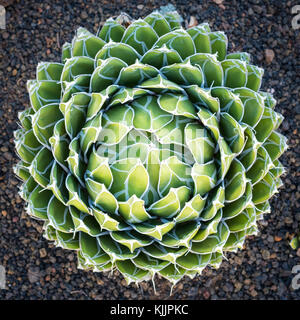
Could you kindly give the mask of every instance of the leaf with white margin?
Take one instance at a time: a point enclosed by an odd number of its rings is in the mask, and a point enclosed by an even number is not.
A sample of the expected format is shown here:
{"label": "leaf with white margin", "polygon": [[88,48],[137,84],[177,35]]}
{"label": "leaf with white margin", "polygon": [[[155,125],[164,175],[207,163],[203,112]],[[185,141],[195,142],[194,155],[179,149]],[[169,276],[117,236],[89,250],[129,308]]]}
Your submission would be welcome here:
{"label": "leaf with white margin", "polygon": [[50,181],[50,174],[54,159],[53,158],[51,151],[45,147],[43,147],[36,155],[31,164],[29,168],[30,173],[37,183],[41,185],[42,187],[47,188],[48,185]]}
{"label": "leaf with white margin", "polygon": [[220,106],[222,112],[226,112],[232,116],[236,121],[241,122],[244,112],[244,107],[242,102],[238,95],[234,94],[230,89],[223,87],[213,87],[210,92],[211,95],[219,100]]}
{"label": "leaf with white margin", "polygon": [[100,38],[94,35],[86,29],[81,27],[79,27],[76,32],[76,36],[73,38],[72,45],[72,55],[73,57],[78,56],[87,56],[93,58],[94,58],[98,51],[105,45],[105,41],[104,41]]}
{"label": "leaf with white margin", "polygon": [[115,85],[111,85],[106,88],[106,89],[99,93],[100,92],[92,92],[90,95],[90,101],[87,110],[87,115],[86,120],[88,121],[95,117],[98,113],[105,105],[109,100],[110,97],[118,90],[119,86]]}
{"label": "leaf with white margin", "polygon": [[151,48],[152,48],[155,42],[157,41],[158,37],[157,33],[151,27],[147,22],[141,19],[139,19],[130,24],[130,25],[126,30],[123,35],[121,42],[129,45],[142,55],[146,52]]}
{"label": "leaf with white margin", "polygon": [[74,234],[70,233],[65,233],[58,230],[56,230],[56,239],[57,237],[56,244],[57,246],[68,250],[77,250],[80,248],[79,241],[79,237],[78,233]]}
{"label": "leaf with white margin", "polygon": [[162,260],[167,261],[174,263],[175,263],[177,258],[185,254],[188,250],[189,249],[185,247],[175,248],[171,248],[169,247],[167,248],[156,242],[155,242],[150,245],[141,249],[142,251],[148,255]]}
{"label": "leaf with white margin", "polygon": [[110,100],[109,105],[107,106],[111,107],[115,105],[122,104],[124,104],[135,100],[140,97],[148,95],[152,94],[151,93],[151,91],[146,90],[139,88],[135,88],[121,87],[118,92],[115,93]]}
{"label": "leaf with white margin", "polygon": [[246,173],[246,177],[251,180],[252,186],[256,184],[258,182],[270,171],[270,169],[274,167],[273,163],[269,155],[266,150],[262,145],[258,150],[257,152],[257,156],[255,161],[251,167]]}
{"label": "leaf with white margin", "polygon": [[161,240],[164,234],[168,232],[175,226],[175,222],[164,219],[154,219],[156,220],[151,220],[144,222],[140,224],[133,224],[132,227],[138,232],[145,235],[150,236],[156,239]]}
{"label": "leaf with white margin", "polygon": [[161,68],[160,71],[167,79],[181,85],[196,85],[200,87],[204,86],[204,75],[202,71],[202,69],[192,65],[188,59],[187,61],[186,61],[182,63],[177,63]]}
{"label": "leaf with white margin", "polygon": [[208,32],[209,27],[208,24],[204,23],[199,25],[198,25],[191,28],[187,29],[187,31],[193,39],[197,53],[211,53],[211,46],[210,42],[209,31]]}
{"label": "leaf with white margin", "polygon": [[117,262],[116,260],[116,265],[117,269],[121,272],[125,279],[128,285],[132,282],[140,282],[144,280],[149,280],[151,277],[149,271],[144,270],[137,267],[136,266],[132,261],[128,260],[118,260]]}
{"label": "leaf with white margin", "polygon": [[20,120],[22,127],[28,131],[28,130],[32,129],[32,116],[34,113],[34,109],[31,107],[29,107],[22,111],[19,111],[18,114],[18,119]]}
{"label": "leaf with white margin", "polygon": [[115,41],[116,42],[120,42],[125,30],[124,26],[123,26],[115,20],[113,18],[109,18],[104,24],[101,29],[98,35],[99,37],[100,38],[106,42],[108,42],[111,40]]}
{"label": "leaf with white margin", "polygon": [[181,23],[183,20],[182,18],[177,11],[168,11],[163,14],[167,22],[169,23],[171,30],[175,30],[181,28]]}
{"label": "leaf with white margin", "polygon": [[256,66],[255,65],[247,64],[247,82],[246,86],[254,91],[258,91],[260,89],[264,71],[263,69]]}
{"label": "leaf with white margin", "polygon": [[271,207],[269,201],[265,201],[265,202],[255,205],[256,213],[256,221],[263,220],[264,218],[264,214],[272,212],[271,211]]}
{"label": "leaf with white margin", "polygon": [[276,193],[278,192],[277,186],[276,185],[276,181],[272,173],[269,172],[264,176],[265,177],[253,186],[253,195],[252,200],[255,205],[266,201],[270,198]]}
{"label": "leaf with white margin", "polygon": [[42,147],[40,143],[36,138],[32,129],[28,131],[24,129],[19,129],[14,132],[15,143],[15,147],[18,154],[21,159],[25,162],[30,164],[33,160],[36,155]]}
{"label": "leaf with white margin", "polygon": [[218,140],[219,153],[219,157],[218,161],[220,162],[219,172],[218,173],[218,177],[220,181],[224,180],[225,177],[230,167],[232,162],[235,157],[235,155],[231,150],[227,143],[223,137],[220,137],[219,142]]}
{"label": "leaf with white margin", "polygon": [[274,131],[268,138],[264,143],[263,146],[266,149],[272,160],[273,161],[279,158],[288,147],[287,143],[287,139],[286,137],[279,133]]}
{"label": "leaf with white margin", "polygon": [[93,271],[96,272],[103,272],[110,271],[113,267],[112,263],[110,262],[107,263],[102,265],[98,265],[94,266]]}
{"label": "leaf with white margin", "polygon": [[51,80],[60,81],[61,74],[64,66],[65,65],[61,63],[49,62],[42,62],[38,63],[36,74],[37,76],[37,80],[41,81],[42,80]]}
{"label": "leaf with white margin", "polygon": [[205,254],[197,254],[190,252],[189,253],[180,257],[176,260],[176,262],[179,266],[184,268],[188,270],[195,270],[200,273],[201,273],[204,268],[210,263],[210,260],[212,255],[211,253]]}
{"label": "leaf with white margin", "polygon": [[65,81],[70,82],[74,80],[76,76],[81,75],[89,75],[93,73],[94,69],[94,59],[93,59],[89,57],[82,56],[78,57],[73,57],[69,59],[67,59],[62,72],[60,81],[62,82]]}
{"label": "leaf with white margin", "polygon": [[72,206],[69,207],[69,208],[72,219],[74,224],[75,232],[81,231],[86,233],[93,237],[99,236],[103,233],[99,224],[96,219],[92,215],[81,212],[79,210]]}
{"label": "leaf with white margin", "polygon": [[[48,220],[44,222],[43,229],[44,231],[43,236],[44,238],[50,241],[56,241],[57,239],[57,230],[51,225],[50,224]],[[69,235],[74,236],[71,234],[67,234],[66,232],[66,235]]]}
{"label": "leaf with white margin", "polygon": [[109,255],[105,253],[101,247],[100,246],[98,241],[99,237],[92,237],[88,235],[88,234],[84,232],[80,232],[79,236],[80,246],[80,250],[81,254],[87,261],[87,263],[95,265],[99,265],[106,264],[110,259]]}
{"label": "leaf with white margin", "polygon": [[82,188],[76,178],[69,173],[66,179],[65,184],[66,182],[66,187],[69,193],[69,199],[67,203],[67,206],[72,205],[78,209],[79,210],[85,213],[90,213],[89,210],[87,203],[88,203],[88,196],[86,190]]}
{"label": "leaf with white margin", "polygon": [[90,149],[91,145],[93,145],[98,139],[98,137],[102,128],[101,125],[102,115],[100,112],[99,114],[95,116],[92,120],[87,121],[86,123],[79,134],[80,144],[81,152],[82,150],[84,157],[86,163],[87,161],[87,155]]}
{"label": "leaf with white margin", "polygon": [[111,108],[104,113],[102,117],[102,129],[98,137],[98,141],[105,145],[109,145],[118,144],[131,129],[133,121],[134,114],[134,110],[128,105],[122,106],[115,106]]}
{"label": "leaf with white margin", "polygon": [[74,80],[69,82],[67,81],[63,81],[62,84],[62,89],[63,93],[61,98],[61,102],[65,103],[69,100],[70,100],[73,94],[83,92],[89,93],[89,87],[91,75],[79,75],[72,79]]}
{"label": "leaf with white margin", "polygon": [[225,207],[223,209],[223,219],[225,220],[230,219],[236,216],[252,204],[252,184],[249,182],[247,182],[246,187],[246,189],[244,193],[241,197],[234,201],[229,203],[226,203]]}
{"label": "leaf with white margin", "polygon": [[121,86],[132,87],[136,86],[140,84],[144,81],[156,77],[159,73],[158,69],[150,65],[147,65],[143,64],[137,60],[135,63],[123,68],[122,69],[119,73],[116,83],[117,84]]}
{"label": "leaf with white margin", "polygon": [[119,231],[131,229],[121,218],[121,217],[115,214],[108,214],[104,212],[101,211],[92,205],[91,206],[91,212],[103,230],[104,229],[110,231]]}
{"label": "leaf with white margin", "polygon": [[239,198],[245,193],[247,181],[245,168],[243,166],[241,162],[235,158],[232,162],[225,179],[225,198],[227,202],[235,201]]}
{"label": "leaf with white margin", "polygon": [[177,148],[185,145],[184,136],[185,127],[191,120],[185,117],[181,116],[175,116],[177,117],[173,117],[173,120],[165,125],[165,126],[155,132],[158,141],[162,144],[164,144],[168,145],[173,144],[177,145]]}
{"label": "leaf with white margin", "polygon": [[29,168],[29,164],[21,160],[13,167],[14,174],[15,174],[21,179],[24,181],[26,181],[30,176]]}
{"label": "leaf with white margin", "polygon": [[140,251],[139,255],[133,259],[132,260],[132,261],[137,267],[148,270],[153,273],[157,272],[161,270],[165,267],[170,264],[170,262],[151,257],[151,256],[148,255],[141,251]]}
{"label": "leaf with white margin", "polygon": [[145,202],[134,195],[133,195],[126,201],[122,202],[118,202],[119,208],[119,213],[122,215],[126,222],[131,223],[138,223],[146,221],[150,219],[151,219],[151,217],[147,212],[144,206]]}
{"label": "leaf with white margin", "polygon": [[213,234],[217,232],[217,229],[220,222],[222,218],[222,209],[220,209],[217,213],[212,220],[208,220],[207,222],[204,221],[203,223],[201,220],[201,225],[199,230],[192,240],[194,242],[201,242],[207,238],[210,234]]}
{"label": "leaf with white margin", "polygon": [[233,52],[235,53],[231,53],[226,55],[226,59],[236,59],[247,62],[247,63],[251,63],[250,62],[251,57],[249,53],[245,52]]}
{"label": "leaf with white margin", "polygon": [[246,88],[236,88],[238,89],[233,89],[233,93],[239,95],[239,96],[242,101],[244,105],[244,115],[242,121],[252,127],[255,127],[260,120],[263,114],[264,110],[264,100],[261,95],[250,89]]}
{"label": "leaf with white margin", "polygon": [[131,106],[134,110],[134,114],[133,125],[136,129],[147,130],[151,132],[156,132],[164,127],[174,119],[173,115],[161,109],[157,101],[157,98],[152,96],[143,96],[133,101]]}
{"label": "leaf with white margin", "polygon": [[193,66],[194,65],[199,66],[202,70],[205,77],[205,82],[204,87],[211,87],[222,86],[223,84],[223,70],[221,64],[217,59],[216,55],[207,53],[197,53],[187,58]]}
{"label": "leaf with white margin", "polygon": [[211,49],[212,53],[217,53],[218,60],[221,61],[225,59],[227,52],[228,43],[228,39],[226,35],[223,31],[216,31],[214,32],[210,32],[209,34],[211,46]]}
{"label": "leaf with white margin", "polygon": [[86,174],[87,177],[91,177],[96,181],[99,183],[102,183],[109,189],[111,185],[113,180],[113,176],[110,167],[109,168],[108,158],[100,156],[98,152],[96,150],[94,146],[93,149],[89,157],[89,159]]}
{"label": "leaf with white margin", "polygon": [[172,91],[182,93],[184,93],[184,89],[180,86],[175,83],[164,78],[159,74],[159,75],[151,79],[147,80],[143,82],[138,86],[141,88],[148,89],[156,93],[162,93],[168,91]]}
{"label": "leaf with white margin", "polygon": [[145,17],[144,20],[145,21],[148,23],[157,34],[160,37],[165,34],[171,31],[169,23],[167,21],[163,15],[157,11],[154,11]]}
{"label": "leaf with white margin", "polygon": [[226,221],[231,233],[235,232],[239,232],[247,229],[251,227],[256,224],[256,212],[254,208],[250,207],[248,208],[247,208],[238,215],[231,219],[227,220]]}
{"label": "leaf with white margin", "polygon": [[198,113],[198,117],[200,118],[202,124],[209,129],[210,129],[211,132],[213,137],[214,137],[215,141],[219,141],[220,135],[218,120],[217,121],[216,115],[207,110],[201,107]]}
{"label": "leaf with white margin", "polygon": [[61,83],[56,81],[50,80],[36,81],[38,80],[31,80],[27,81],[27,89],[29,94],[30,100],[30,104],[34,110],[34,111],[38,111],[42,106],[52,103],[59,103],[61,94]]}
{"label": "leaf with white margin", "polygon": [[47,213],[47,215],[51,225],[56,229],[63,232],[69,233],[74,232],[74,224],[68,206],[66,206],[61,202],[53,195],[50,200],[48,204]]}
{"label": "leaf with white margin", "polygon": [[52,137],[50,137],[49,141],[51,146],[51,150],[54,158],[66,171],[67,169],[67,165],[66,160],[69,154],[69,145],[70,141],[67,133],[65,129],[65,123],[64,119],[61,119],[55,124]]}
{"label": "leaf with white margin", "polygon": [[85,164],[81,154],[80,141],[80,136],[78,135],[70,142],[69,147],[69,156],[66,160],[68,164],[70,172],[75,176],[82,186],[84,186],[84,173],[86,169],[86,164]]}
{"label": "leaf with white margin", "polygon": [[88,193],[94,205],[98,207],[102,210],[109,213],[116,213],[118,209],[118,203],[116,199],[112,193],[108,190],[107,189],[104,184],[100,183],[97,182],[90,178],[86,178],[85,181],[85,185]]}
{"label": "leaf with white margin", "polygon": [[281,175],[285,173],[285,169],[283,165],[277,160],[277,159],[273,161],[274,168],[273,166],[272,170],[271,168],[270,171],[275,178],[277,178],[281,176]]}
{"label": "leaf with white margin", "polygon": [[207,254],[211,253],[218,252],[222,253],[224,244],[225,244],[229,236],[230,232],[229,228],[225,222],[221,222],[218,226],[217,231],[217,233],[209,235],[206,239],[201,242],[192,242],[191,251],[192,253],[201,254]]}
{"label": "leaf with white margin", "polygon": [[111,165],[111,169],[113,176],[113,182],[110,190],[119,201],[124,201],[130,197],[135,194],[138,198],[142,198],[148,188],[149,182],[149,176],[147,171],[140,160],[136,158],[127,158],[129,159],[120,160],[115,162]]}
{"label": "leaf with white margin", "polygon": [[225,139],[233,153],[238,154],[243,150],[245,143],[245,139],[244,132],[247,126],[243,126],[238,123],[232,116],[227,113],[223,112],[221,112],[220,117],[220,130],[222,135]]}
{"label": "leaf with white margin", "polygon": [[212,161],[203,164],[195,163],[192,168],[191,173],[192,178],[194,182],[194,194],[200,194],[200,197],[204,195],[212,189],[214,188],[217,182],[217,169],[213,159]]}
{"label": "leaf with white margin", "polygon": [[131,231],[114,231],[110,234],[113,240],[129,248],[132,253],[138,248],[144,247],[150,245],[154,240],[133,230],[129,230]]}
{"label": "leaf with white margin", "polygon": [[[158,191],[161,196],[166,196],[172,188],[176,188],[184,186],[188,189],[192,187],[193,182],[191,175],[191,167],[178,159],[176,156],[173,156],[161,161],[159,174]],[[164,205],[168,204],[163,200]]]}
{"label": "leaf with white margin", "polygon": [[187,270],[178,266],[172,265],[174,264],[170,264],[159,272],[160,275],[171,282],[174,286],[187,272]]}
{"label": "leaf with white margin", "polygon": [[64,115],[66,132],[67,132],[71,139],[75,138],[80,131],[84,125],[86,121],[86,117],[87,107],[90,101],[90,96],[85,93],[78,93],[73,95],[71,99],[66,103],[60,103],[60,109]]}
{"label": "leaf with white margin", "polygon": [[278,114],[279,113],[274,112],[271,108],[265,107],[264,112],[260,120],[256,126],[255,127],[256,137],[258,141],[262,143],[265,142],[275,128],[279,119]]}
{"label": "leaf with white margin", "polygon": [[97,54],[95,58],[96,63],[99,59],[104,60],[105,60],[111,57],[119,58],[120,59],[129,65],[134,64],[136,60],[136,59],[140,59],[140,54],[133,48],[127,44],[111,41],[105,45]]}
{"label": "leaf with white margin", "polygon": [[29,196],[28,199],[28,205],[27,210],[26,210],[29,215],[37,219],[42,220],[48,220],[47,211],[48,204],[52,196],[52,195],[51,191],[44,189],[39,185],[35,185],[37,186],[31,191]]}
{"label": "leaf with white margin", "polygon": [[223,258],[223,253],[215,252],[213,253],[212,254],[212,255],[209,265],[214,268],[217,269],[219,268],[222,262]]}
{"label": "leaf with white margin", "polygon": [[31,175],[25,182],[20,189],[19,193],[22,198],[27,201],[28,201],[30,195],[34,189],[38,186],[39,186],[35,181]]}
{"label": "leaf with white margin", "polygon": [[93,72],[91,77],[90,86],[90,92],[100,92],[104,90],[109,86],[115,83],[118,77],[120,72],[123,68],[127,67],[127,65],[124,61],[120,59],[115,57],[111,57],[104,60],[99,60],[97,61],[98,65]]}
{"label": "leaf with white margin", "polygon": [[213,159],[215,148],[214,142],[209,133],[201,124],[197,123],[190,123],[186,125],[184,132],[186,144],[191,152],[194,158],[197,163],[202,164],[207,162]]}
{"label": "leaf with white margin", "polygon": [[231,232],[223,248],[224,251],[237,252],[238,249],[243,249],[244,244],[247,234],[247,230],[248,229],[233,233]]}
{"label": "leaf with white margin", "polygon": [[236,88],[245,87],[247,83],[247,79],[248,75],[247,66],[246,62],[235,59],[229,59],[227,60],[223,60],[221,64],[223,69],[224,75],[224,86],[232,88]]}
{"label": "leaf with white margin", "polygon": [[259,91],[259,94],[264,98],[264,102],[265,106],[270,108],[273,109],[275,108],[277,102],[276,100],[271,93],[262,91]]}
{"label": "leaf with white margin", "polygon": [[105,235],[97,238],[101,247],[110,257],[112,261],[113,262],[117,260],[125,260],[129,259],[134,258],[138,255],[139,251],[140,250],[136,250],[136,252],[130,252],[130,251],[127,247],[116,242],[112,239],[110,235]]}
{"label": "leaf with white margin", "polygon": [[204,207],[206,202],[206,197],[202,197],[198,194],[197,193],[190,201],[186,202],[183,208],[178,214],[175,218],[175,220],[177,224],[182,223],[193,220],[198,218]]}
{"label": "leaf with white margin", "polygon": [[71,58],[71,53],[72,47],[71,43],[67,42],[65,42],[62,47],[61,59],[62,63],[64,63],[69,59]]}
{"label": "leaf with white margin", "polygon": [[165,45],[169,48],[177,51],[181,57],[183,59],[187,58],[195,53],[195,46],[193,41],[190,35],[183,29],[179,29],[174,31],[173,31],[166,34],[162,36],[157,40],[153,46],[153,48],[159,48]]}
{"label": "leaf with white margin", "polygon": [[151,215],[158,216],[164,218],[171,218],[175,216],[182,209],[184,205],[188,200],[191,192],[189,188],[185,186],[181,186],[179,187],[171,187],[169,191],[166,196],[165,196],[156,202],[155,202],[147,209]]}
{"label": "leaf with white margin", "polygon": [[60,200],[65,205],[68,200],[68,192],[65,185],[66,176],[67,176],[66,172],[62,168],[56,161],[54,161],[51,169],[50,176],[50,182],[47,187],[47,189],[50,189],[58,200]]}
{"label": "leaf with white margin", "polygon": [[157,69],[161,69],[162,67],[182,62],[182,59],[176,50],[170,49],[165,46],[167,45],[164,45],[160,48],[153,48],[146,52],[143,56],[140,61],[145,64],[151,65],[157,68]]}
{"label": "leaf with white margin", "polygon": [[157,101],[161,109],[174,115],[179,115],[187,117],[193,119],[197,119],[197,115],[196,110],[194,106],[188,98],[187,96],[179,94],[173,93],[166,93],[164,94],[159,96]]}
{"label": "leaf with white margin", "polygon": [[246,143],[244,147],[243,151],[238,157],[239,160],[243,165],[247,172],[255,162],[257,156],[257,152],[261,145],[257,140],[254,132],[253,129],[248,126],[247,126],[244,132],[245,136]]}
{"label": "leaf with white margin", "polygon": [[168,233],[164,235],[161,241],[161,244],[168,247],[179,247],[183,246],[189,248],[190,244],[190,242],[194,236],[195,236],[198,231],[200,227],[200,223],[195,221],[191,221],[184,224],[179,224]]}
{"label": "leaf with white margin", "polygon": [[193,103],[195,103],[200,106],[204,106],[209,109],[212,113],[219,113],[220,109],[220,104],[218,98],[214,98],[211,94],[209,89],[200,88],[199,86],[195,85],[192,85],[185,87],[185,89],[189,97]]}

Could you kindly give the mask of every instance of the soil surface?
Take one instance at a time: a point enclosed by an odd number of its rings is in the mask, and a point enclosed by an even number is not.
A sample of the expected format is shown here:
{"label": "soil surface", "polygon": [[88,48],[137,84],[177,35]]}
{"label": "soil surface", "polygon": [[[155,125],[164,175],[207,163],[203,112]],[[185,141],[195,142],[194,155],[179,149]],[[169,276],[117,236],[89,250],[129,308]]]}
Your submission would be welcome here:
{"label": "soil surface", "polygon": [[[290,249],[289,241],[300,226],[300,191],[299,178],[300,156],[299,132],[300,128],[299,80],[300,30],[292,29],[292,8],[298,1],[260,0],[230,0],[175,1],[153,0],[149,1],[119,0],[97,0],[51,1],[18,0],[14,1],[1,1],[6,7],[6,30],[0,30],[0,215],[0,264],[6,269],[6,289],[0,289],[0,300],[13,299],[197,299],[300,299],[300,290],[292,289],[293,267],[300,264],[300,251]],[[288,137],[289,149],[281,159],[287,170],[280,193],[271,200],[272,211],[259,226],[260,234],[247,239],[244,249],[229,255],[218,270],[208,269],[192,280],[186,277],[174,287],[171,297],[169,281],[156,278],[156,295],[151,282],[144,282],[138,287],[134,285],[126,286],[125,280],[116,272],[112,274],[101,274],[77,270],[75,253],[57,248],[41,236],[42,224],[28,217],[24,209],[24,203],[18,195],[19,182],[11,168],[17,162],[13,141],[13,132],[17,127],[17,113],[30,105],[26,89],[26,80],[35,78],[36,65],[40,61],[59,61],[63,43],[72,39],[78,26],[84,26],[95,33],[108,17],[118,15],[122,11],[129,13],[134,18],[142,17],[166,4],[174,4],[183,18],[185,26],[196,21],[209,23],[212,29],[225,31],[229,39],[229,51],[248,51],[252,56],[253,62],[266,70],[262,89],[272,91],[278,103],[275,109],[286,117],[279,130]]]}

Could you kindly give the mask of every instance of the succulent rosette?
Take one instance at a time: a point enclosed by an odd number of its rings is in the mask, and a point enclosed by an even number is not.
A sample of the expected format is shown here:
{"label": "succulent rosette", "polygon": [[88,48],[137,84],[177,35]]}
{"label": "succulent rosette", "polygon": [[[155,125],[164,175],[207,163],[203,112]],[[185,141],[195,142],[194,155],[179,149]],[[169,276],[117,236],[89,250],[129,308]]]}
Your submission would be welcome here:
{"label": "succulent rosette", "polygon": [[36,80],[27,81],[31,107],[18,114],[22,127],[15,132],[16,149],[21,159],[15,167],[16,174],[24,180],[20,193],[28,203],[28,213],[33,217],[44,221],[44,235],[58,246],[77,251],[79,268],[105,271],[117,268],[128,282],[137,282],[151,278],[157,273],[175,283],[185,275],[193,277],[207,266],[219,267],[225,252],[242,248],[246,236],[257,233],[257,223],[270,208],[268,200],[276,193],[281,184],[280,175],[285,171],[278,159],[286,147],[286,138],[276,131],[284,117],[274,111],[276,102],[270,93],[259,91],[264,70],[250,63],[250,56],[245,52],[227,53],[227,38],[222,31],[212,32],[207,22],[184,30],[177,12],[162,14],[154,11],[144,19],[139,19],[124,27],[119,18],[107,20],[98,34],[94,35],[84,28],[79,28],[73,41],[62,46],[62,63],[44,62],[38,63]]}

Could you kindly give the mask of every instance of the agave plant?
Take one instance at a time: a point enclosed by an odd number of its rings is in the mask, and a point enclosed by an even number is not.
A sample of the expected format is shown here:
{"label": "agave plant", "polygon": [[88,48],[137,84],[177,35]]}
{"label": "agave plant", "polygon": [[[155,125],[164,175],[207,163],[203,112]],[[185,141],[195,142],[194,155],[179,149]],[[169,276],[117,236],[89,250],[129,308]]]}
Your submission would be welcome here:
{"label": "agave plant", "polygon": [[144,19],[138,19],[125,28],[119,18],[107,20],[97,36],[80,27],[73,41],[62,46],[62,63],[42,62],[37,65],[36,80],[27,81],[31,106],[19,114],[22,128],[15,132],[16,149],[21,159],[14,171],[24,182],[21,188],[21,195],[28,203],[28,213],[33,217],[44,221],[44,236],[60,247],[77,251],[79,268],[100,271],[118,269],[128,281],[138,282],[152,277],[157,273],[175,283],[185,275],[192,277],[201,272],[207,265],[218,268],[225,253],[242,248],[246,236],[256,234],[258,221],[270,210],[269,198],[276,193],[281,184],[280,175],[285,171],[278,159],[286,148],[286,138],[276,131],[284,117],[273,110],[276,102],[270,93],[259,91],[264,70],[250,63],[250,56],[245,52],[227,53],[227,38],[223,32],[211,30],[207,23],[183,30],[178,12],[161,13],[153,12]]}

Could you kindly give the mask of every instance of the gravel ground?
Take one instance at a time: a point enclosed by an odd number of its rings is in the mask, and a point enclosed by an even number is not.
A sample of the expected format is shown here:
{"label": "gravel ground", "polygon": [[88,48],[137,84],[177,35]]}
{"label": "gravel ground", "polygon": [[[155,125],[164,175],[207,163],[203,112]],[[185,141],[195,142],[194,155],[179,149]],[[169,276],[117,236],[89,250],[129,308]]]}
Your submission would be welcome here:
{"label": "gravel ground", "polygon": [[300,115],[299,93],[300,89],[299,71],[300,32],[291,28],[292,16],[291,9],[298,1],[266,0],[236,0],[168,1],[176,6],[187,24],[193,15],[199,22],[208,21],[213,30],[224,30],[229,38],[230,51],[246,51],[252,54],[254,63],[265,68],[263,90],[272,90],[278,101],[277,110],[286,116],[280,131],[289,138],[289,149],[281,159],[288,170],[283,180],[285,184],[278,196],[271,201],[272,211],[260,225],[260,235],[247,239],[245,249],[235,254],[228,254],[228,258],[218,270],[206,269],[202,276],[198,276],[192,280],[186,278],[174,287],[173,295],[169,296],[170,284],[162,279],[156,279],[156,295],[152,283],[142,283],[139,288],[134,285],[128,286],[119,274],[96,274],[76,269],[76,254],[55,247],[41,236],[42,224],[29,218],[25,213],[24,204],[18,194],[18,181],[12,171],[12,165],[17,161],[13,143],[13,132],[16,128],[17,112],[28,106],[29,102],[26,90],[26,80],[35,78],[35,67],[39,61],[59,61],[62,43],[71,40],[77,27],[82,25],[95,32],[108,17],[125,11],[135,18],[149,14],[152,10],[169,3],[162,0],[141,1],[127,0],[100,0],[50,1],[18,0],[0,2],[10,4],[6,8],[6,30],[0,30],[0,88],[0,261],[6,270],[6,290],[0,290],[0,299],[167,299],[300,299],[300,289],[293,290],[291,284],[293,276],[292,267],[300,263],[300,250],[294,251],[287,244],[300,225],[300,187],[299,183],[300,151],[299,139]]}

